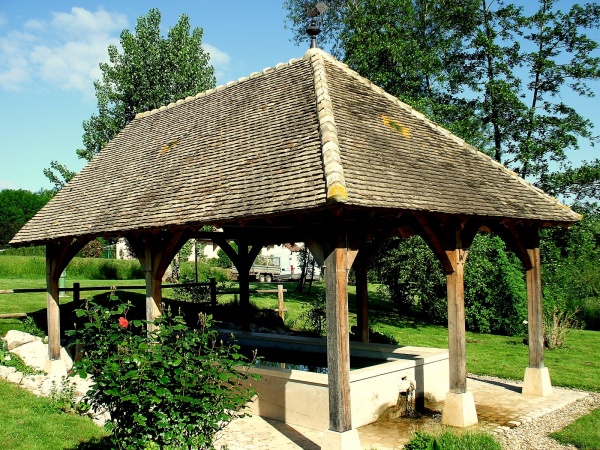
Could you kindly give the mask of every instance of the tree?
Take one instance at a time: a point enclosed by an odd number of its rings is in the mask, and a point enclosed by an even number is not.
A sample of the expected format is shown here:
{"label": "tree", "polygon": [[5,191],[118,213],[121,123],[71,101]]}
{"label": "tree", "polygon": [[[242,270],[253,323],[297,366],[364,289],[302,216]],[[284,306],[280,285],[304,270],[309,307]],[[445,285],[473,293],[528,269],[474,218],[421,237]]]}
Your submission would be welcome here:
{"label": "tree", "polygon": [[[102,78],[94,82],[98,108],[98,112],[89,119],[83,122],[83,140],[84,148],[76,150],[78,156],[89,161],[139,113],[153,109],[214,87],[216,83],[214,69],[209,63],[209,56],[202,47],[203,30],[197,27],[191,30],[188,15],[181,15],[176,25],[168,30],[167,38],[160,35],[161,15],[159,9],[151,9],[147,14],[138,18],[134,34],[125,28],[121,34],[122,53],[113,45],[108,47],[109,63],[101,63]],[[69,181],[71,173],[62,165],[53,161],[52,168],[44,170],[46,175],[59,190],[64,183]],[[58,174],[53,173],[52,169],[57,170]]]}
{"label": "tree", "polygon": [[5,247],[21,227],[37,213],[52,197],[52,193],[48,191],[42,191],[35,193],[25,190],[12,190],[6,189],[0,191],[0,248]]}
{"label": "tree", "polygon": [[[533,14],[525,14],[522,6],[497,0],[472,0],[461,2],[442,0],[342,0],[332,2],[323,19],[324,37],[322,41],[332,43],[333,52],[352,68],[515,171],[555,194],[572,194],[579,197],[597,193],[598,162],[572,168],[567,153],[579,148],[581,140],[596,141],[592,133],[592,124],[564,101],[562,96],[568,89],[578,95],[590,97],[595,95],[586,83],[600,78],[600,57],[594,56],[599,44],[584,33],[600,27],[600,8],[596,3],[574,4],[564,13],[557,0],[539,0]],[[285,4],[289,11],[287,19],[296,31],[296,40],[302,40],[305,21],[302,0],[288,0]],[[586,189],[585,193],[577,193],[578,188]],[[567,171],[568,176],[558,176]]]}

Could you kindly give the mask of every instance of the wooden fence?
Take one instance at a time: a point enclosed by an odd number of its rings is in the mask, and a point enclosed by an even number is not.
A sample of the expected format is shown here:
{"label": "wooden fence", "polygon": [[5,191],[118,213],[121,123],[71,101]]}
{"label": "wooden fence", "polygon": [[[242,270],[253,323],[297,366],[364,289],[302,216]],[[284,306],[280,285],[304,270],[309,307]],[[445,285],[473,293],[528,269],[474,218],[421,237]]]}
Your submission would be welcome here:
{"label": "wooden fence", "polygon": [[[73,292],[73,298],[74,308],[78,308],[81,302],[81,291],[88,291],[135,290],[146,290],[146,285],[101,286],[81,287],[80,283],[74,282],[72,288],[63,287],[59,288],[61,292]],[[203,283],[167,284],[160,286],[164,289],[184,288],[193,287],[200,287],[205,286],[210,288],[210,301],[211,307],[217,307],[217,294],[239,293],[239,289],[227,289],[217,290],[216,278],[211,278],[209,282]],[[284,294],[288,291],[278,284],[277,289],[258,289],[249,291],[252,293],[278,293],[278,308],[274,310],[277,311],[280,318],[284,320],[285,311],[284,304]],[[47,292],[47,288],[19,288],[15,289],[0,290],[0,294],[40,293]],[[10,314],[0,314],[0,318],[9,318],[26,317],[26,313],[14,313]]]}

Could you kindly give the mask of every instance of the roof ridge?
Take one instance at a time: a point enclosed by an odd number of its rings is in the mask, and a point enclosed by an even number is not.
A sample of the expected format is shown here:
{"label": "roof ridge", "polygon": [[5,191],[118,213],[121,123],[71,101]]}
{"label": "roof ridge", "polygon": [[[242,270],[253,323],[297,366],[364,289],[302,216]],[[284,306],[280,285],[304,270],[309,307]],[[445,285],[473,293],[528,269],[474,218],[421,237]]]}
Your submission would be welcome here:
{"label": "roof ridge", "polygon": [[327,81],[327,75],[323,55],[327,54],[319,49],[310,49],[305,54],[304,58],[310,62],[313,70],[313,76],[316,99],[316,103],[319,126],[324,173],[326,180],[327,196],[326,200],[328,203],[333,202],[342,203],[348,200],[348,196],[346,190],[346,185],[338,138],[338,132],[334,117],[333,109]]}
{"label": "roof ridge", "polygon": [[271,73],[275,71],[289,66],[305,58],[293,58],[285,63],[279,63],[272,67],[265,68],[260,72],[253,72],[248,76],[239,78],[238,80],[230,81],[226,83],[196,94],[178,100],[154,109],[142,112],[136,114],[135,119],[147,117],[181,104],[187,103],[200,98],[205,97],[228,88],[239,84],[251,79]]}
{"label": "roof ridge", "polygon": [[437,131],[461,146],[466,150],[476,154],[480,158],[488,160],[494,165],[520,183],[527,187],[538,195],[551,200],[558,205],[572,212],[572,214],[580,220],[584,217],[577,213],[554,197],[546,193],[523,178],[513,171],[491,157],[452,133],[410,106],[384,90],[352,69],[346,64],[338,60],[320,49],[311,49],[318,51],[322,58],[333,64],[364,85],[381,94],[398,105],[410,114],[419,119],[425,124],[431,128]]}

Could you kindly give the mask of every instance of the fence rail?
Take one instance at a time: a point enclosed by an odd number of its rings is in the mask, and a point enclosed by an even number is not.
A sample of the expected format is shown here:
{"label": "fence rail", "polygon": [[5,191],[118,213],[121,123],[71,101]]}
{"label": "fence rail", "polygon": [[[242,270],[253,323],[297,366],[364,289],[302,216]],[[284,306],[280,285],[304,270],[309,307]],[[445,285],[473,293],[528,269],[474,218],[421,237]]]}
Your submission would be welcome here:
{"label": "fence rail", "polygon": [[[81,287],[79,283],[73,283],[73,288],[61,287],[60,292],[73,292],[73,301],[77,304],[80,300],[80,292],[85,291],[99,291],[122,290],[145,290],[147,286],[143,285],[103,286],[91,286]],[[163,284],[160,288],[167,289],[205,286],[210,288],[210,302],[213,307],[217,305],[217,294],[239,293],[239,289],[224,289],[217,291],[216,278],[211,278],[209,282],[201,283],[169,284]],[[285,310],[284,305],[284,298],[283,294],[287,293],[287,289],[283,289],[283,285],[277,285],[277,289],[260,289],[250,290],[251,293],[257,293],[262,294],[267,293],[274,293],[278,294],[278,307],[276,310],[283,321],[284,319]],[[48,288],[18,288],[10,289],[0,290],[0,294],[40,293],[46,293]]]}

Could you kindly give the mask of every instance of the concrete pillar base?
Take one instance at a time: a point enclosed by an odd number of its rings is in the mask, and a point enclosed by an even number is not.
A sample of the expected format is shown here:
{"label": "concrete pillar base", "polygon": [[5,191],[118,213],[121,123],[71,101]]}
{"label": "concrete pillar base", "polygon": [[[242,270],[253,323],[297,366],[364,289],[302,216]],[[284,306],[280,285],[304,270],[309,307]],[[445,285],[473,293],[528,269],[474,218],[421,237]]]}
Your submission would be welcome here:
{"label": "concrete pillar base", "polygon": [[446,394],[442,417],[442,424],[458,428],[462,428],[477,424],[478,420],[473,395],[471,392],[461,393],[452,393],[450,392]]}
{"label": "concrete pillar base", "polygon": [[337,432],[330,430],[326,430],[323,435],[321,449],[324,450],[362,450],[357,429],[352,429],[345,432]]}
{"label": "concrete pillar base", "polygon": [[534,368],[528,367],[525,372],[524,383],[522,391],[522,395],[544,397],[552,394],[552,387],[550,379],[549,372],[547,367],[541,368]]}
{"label": "concrete pillar base", "polygon": [[58,360],[53,360],[47,359],[44,365],[44,370],[47,374],[59,377],[68,376],[66,367],[65,362],[60,359]]}

